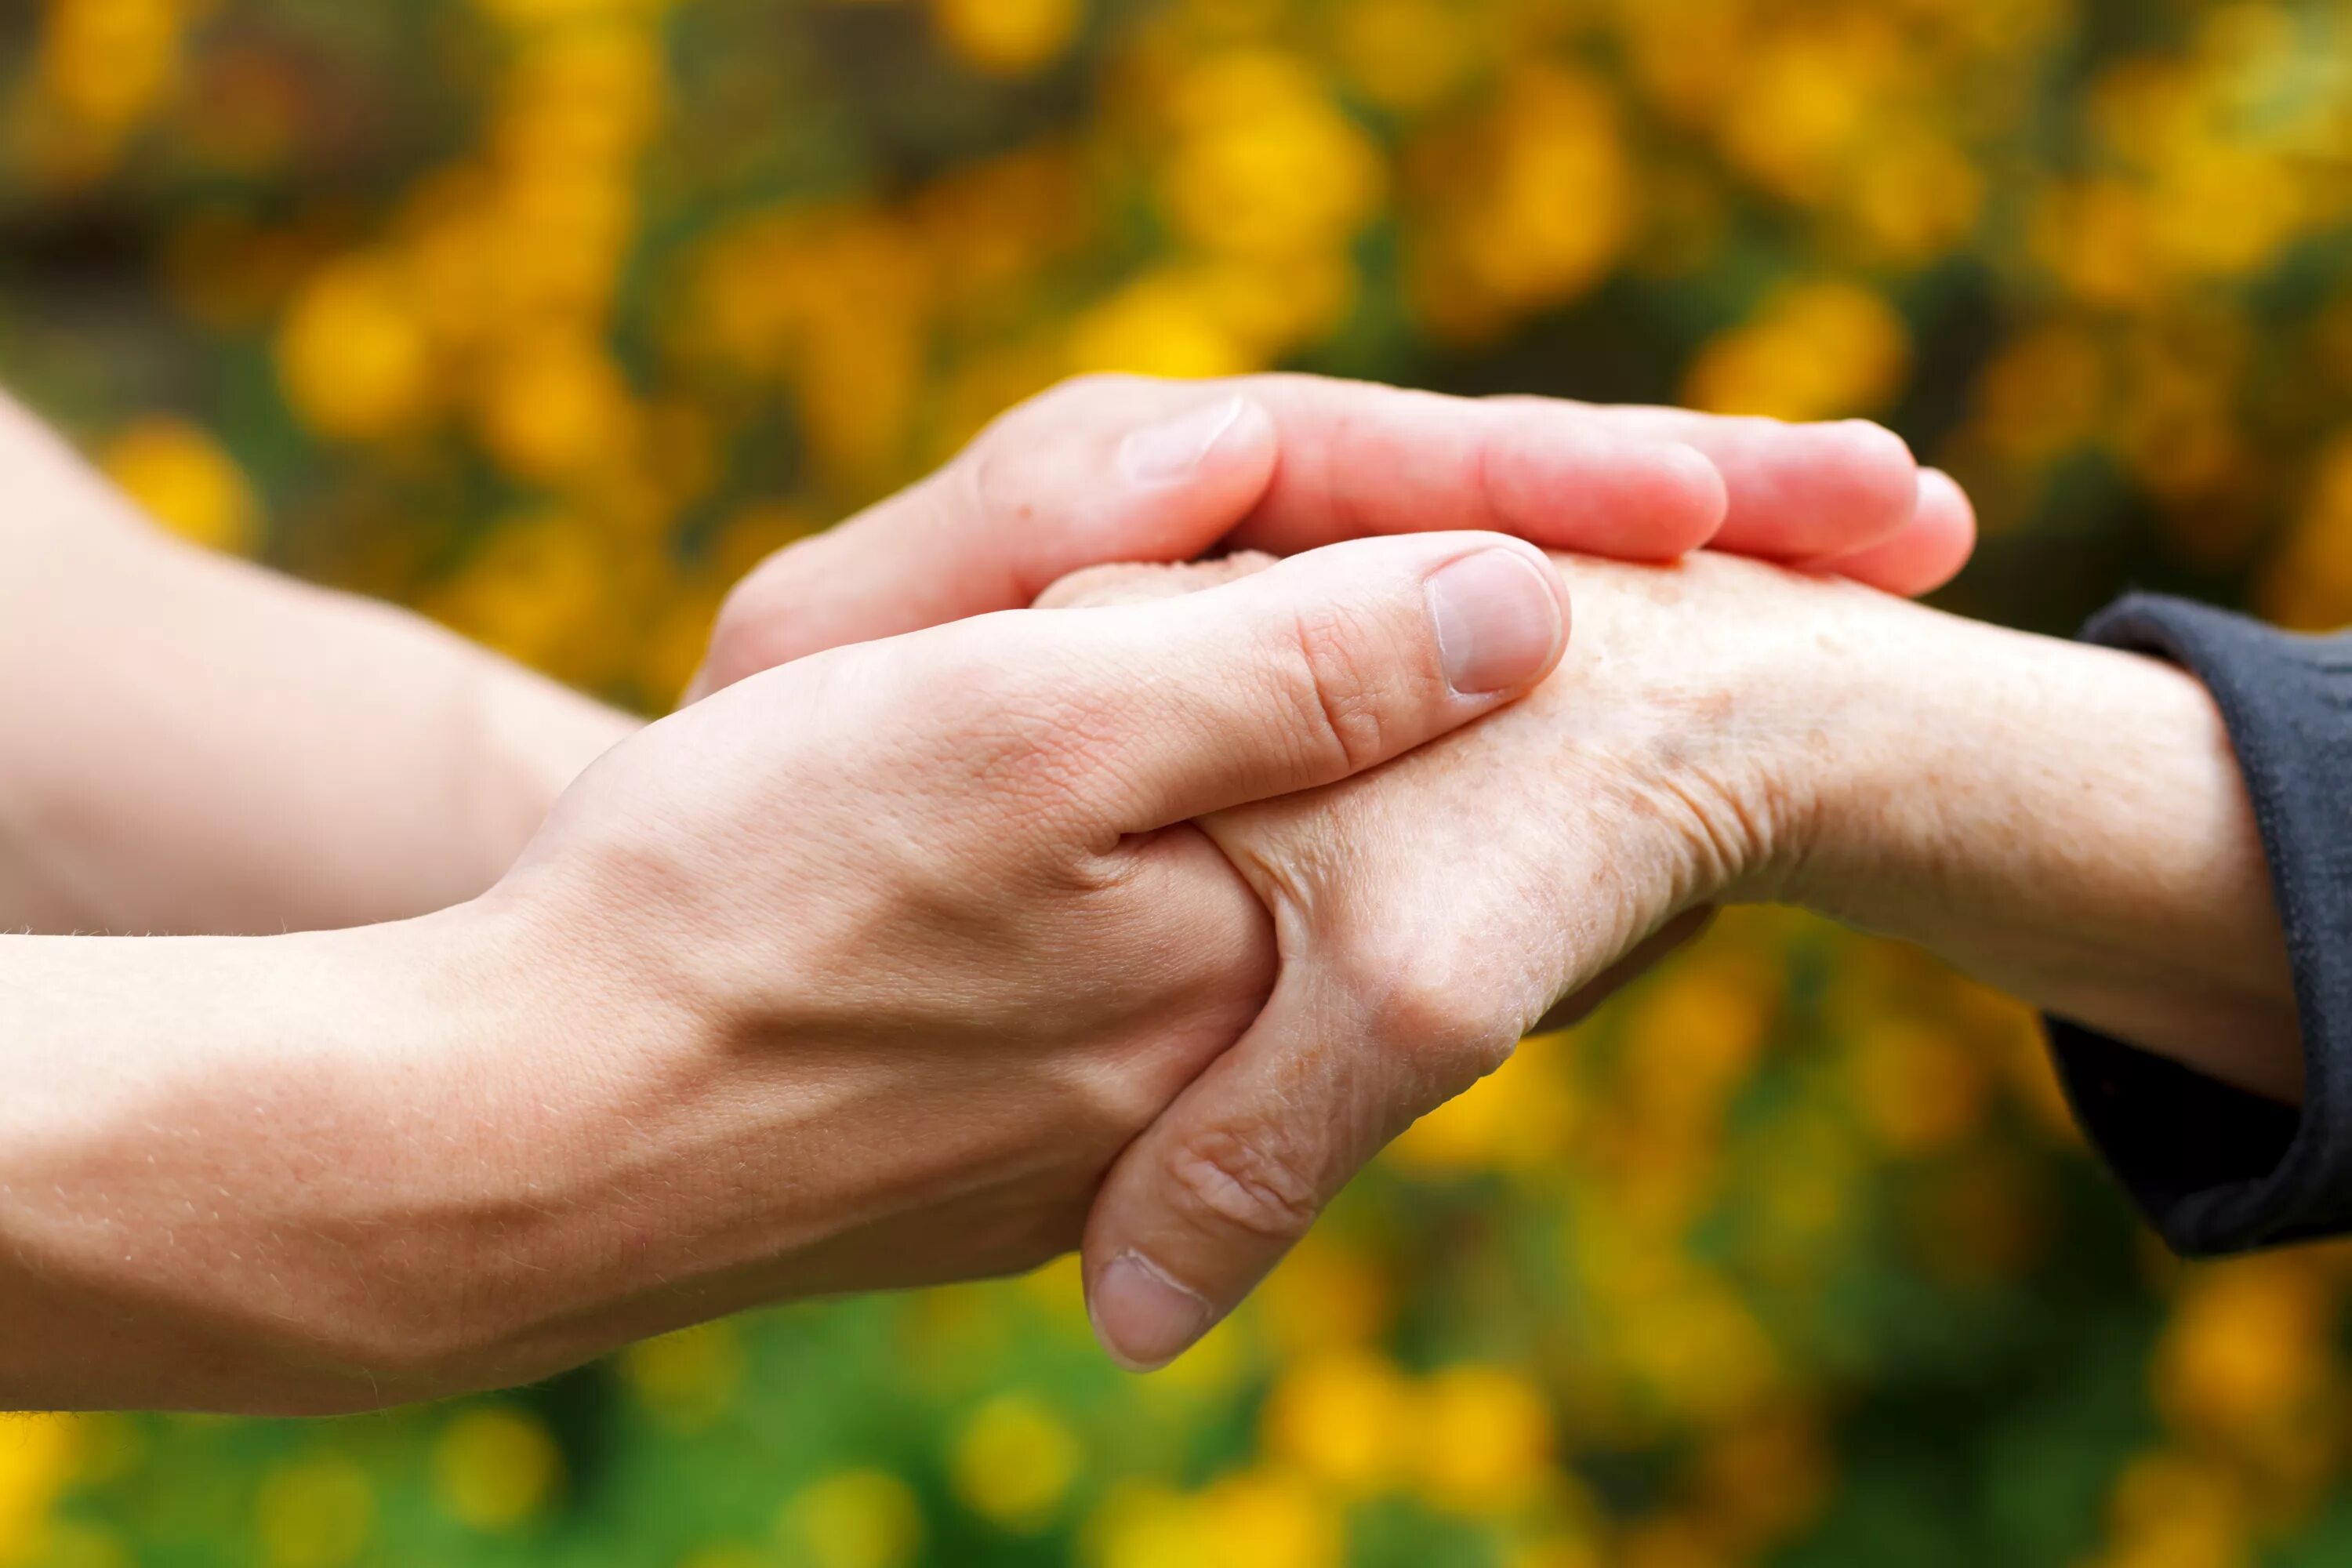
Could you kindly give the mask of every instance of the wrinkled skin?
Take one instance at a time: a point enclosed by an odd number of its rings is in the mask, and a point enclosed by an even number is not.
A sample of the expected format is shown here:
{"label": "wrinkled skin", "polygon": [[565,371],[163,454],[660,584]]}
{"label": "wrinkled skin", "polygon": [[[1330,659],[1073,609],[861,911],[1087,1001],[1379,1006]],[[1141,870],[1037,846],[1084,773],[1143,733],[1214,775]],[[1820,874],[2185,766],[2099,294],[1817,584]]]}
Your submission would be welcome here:
{"label": "wrinkled skin", "polygon": [[[1813,700],[1873,656],[1874,627],[1893,638],[1915,612],[1865,588],[1706,553],[1670,568],[1558,557],[1576,603],[1576,636],[1559,672],[1521,703],[1372,773],[1331,787],[1220,814],[1201,824],[1271,910],[1284,956],[1283,978],[1265,1016],[1122,1160],[1097,1205],[1086,1250],[1098,1319],[1138,1316],[1129,1359],[1148,1364],[1174,1351],[1247,1288],[1364,1163],[1407,1125],[1492,1071],[1540,1020],[1580,1011],[1695,931],[1715,901],[1772,896],[1802,851],[1817,809]],[[1045,595],[1048,605],[1136,603],[1263,569],[1263,556],[1193,567],[1108,568],[1074,576]],[[1168,1293],[1104,1273],[1130,1255],[1186,1287],[1156,1306],[1129,1304]],[[1200,1294],[1199,1322],[1182,1328],[1180,1300]]]}
{"label": "wrinkled skin", "polygon": [[[1549,672],[1567,640],[1565,592],[1542,554],[1517,540],[1465,532],[1357,542],[1310,553],[1213,592],[1128,609],[992,616],[830,652],[755,676],[632,737],[574,784],[513,872],[467,919],[539,997],[561,1065],[541,1075],[487,1071],[473,1095],[496,1180],[459,1168],[444,1230],[475,1290],[467,1323],[413,1334],[438,1375],[478,1386],[540,1374],[627,1339],[762,1301],[996,1275],[1038,1264],[1072,1246],[1097,1183],[1124,1145],[1246,1027],[1274,983],[1265,908],[1192,821],[1212,810],[1329,783],[1496,710]],[[1494,685],[1456,690],[1433,611],[1445,584],[1501,564],[1505,597],[1454,598],[1475,629],[1528,628]]]}

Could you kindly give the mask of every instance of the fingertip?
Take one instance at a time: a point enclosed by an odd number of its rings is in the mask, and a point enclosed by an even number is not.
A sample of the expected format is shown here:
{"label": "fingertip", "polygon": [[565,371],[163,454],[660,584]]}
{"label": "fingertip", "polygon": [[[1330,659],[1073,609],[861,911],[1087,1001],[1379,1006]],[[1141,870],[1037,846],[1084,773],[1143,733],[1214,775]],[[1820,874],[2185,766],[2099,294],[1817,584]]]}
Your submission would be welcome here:
{"label": "fingertip", "polygon": [[1917,507],[1919,466],[1908,442],[1892,429],[1869,419],[1849,419],[1817,428],[1824,450],[1818,458],[1832,465],[1853,547],[1892,536],[1908,524]]}
{"label": "fingertip", "polygon": [[1865,453],[1877,461],[1915,469],[1917,466],[1916,457],[1906,440],[1890,427],[1875,420],[1856,417],[1828,422],[1815,427],[1833,437],[1851,443],[1858,453]]}
{"label": "fingertip", "polygon": [[1890,539],[1905,528],[1916,510],[1918,493],[1917,465],[1906,442],[1893,431],[1872,421],[1857,419],[1820,424],[1749,426],[1735,455],[1717,454],[1737,469],[1730,518],[1714,542],[1717,548],[1782,561],[1806,561],[1854,552]]}
{"label": "fingertip", "polygon": [[1814,569],[1843,575],[1900,596],[1916,597],[1941,588],[1959,574],[1972,555],[1979,533],[1975,510],[1964,489],[1939,469],[1924,468],[1916,480],[1915,511],[1910,521],[1893,536],[1865,549],[1817,562]]}
{"label": "fingertip", "polygon": [[1198,1342],[1215,1322],[1216,1313],[1203,1296],[1181,1285],[1139,1252],[1122,1251],[1094,1274],[1087,1289],[1087,1311],[1098,1342],[1110,1359],[1127,1372],[1140,1373],[1160,1370]]}
{"label": "fingertip", "polygon": [[1446,563],[1424,580],[1423,590],[1447,685],[1459,696],[1493,697],[1527,687],[1549,675],[1563,656],[1570,629],[1566,589],[1549,560],[1534,549],[1506,541]]}
{"label": "fingertip", "polygon": [[1730,515],[1731,497],[1728,482],[1713,459],[1695,447],[1678,441],[1661,444],[1656,454],[1662,495],[1668,502],[1660,509],[1654,542],[1661,561],[1671,561],[1705,547],[1717,537]]}
{"label": "fingertip", "polygon": [[1950,539],[1959,544],[1965,552],[1971,552],[1979,536],[1979,522],[1972,500],[1955,479],[1941,468],[1928,467],[1920,468],[1915,521],[1936,520]]}

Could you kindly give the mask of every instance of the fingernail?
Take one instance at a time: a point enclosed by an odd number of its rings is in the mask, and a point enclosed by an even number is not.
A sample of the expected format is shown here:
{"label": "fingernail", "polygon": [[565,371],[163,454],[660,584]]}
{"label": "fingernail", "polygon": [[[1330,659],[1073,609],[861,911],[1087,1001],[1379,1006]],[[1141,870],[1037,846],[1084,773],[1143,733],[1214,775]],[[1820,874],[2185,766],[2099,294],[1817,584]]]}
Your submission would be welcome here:
{"label": "fingernail", "polygon": [[1132,432],[1122,444],[1120,460],[1128,478],[1139,484],[1163,486],[1188,479],[1239,422],[1246,405],[1243,397],[1235,396]]}
{"label": "fingernail", "polygon": [[1429,577],[1425,589],[1448,683],[1458,695],[1487,695],[1522,685],[1545,672],[1559,652],[1565,631],[1559,599],[1534,563],[1516,552],[1496,548],[1457,560]]}
{"label": "fingernail", "polygon": [[1098,1338],[1111,1357],[1129,1371],[1144,1372],[1163,1367],[1196,1342],[1210,1328],[1213,1314],[1206,1300],[1175,1283],[1140,1255],[1129,1251],[1113,1259],[1096,1279],[1087,1305]]}

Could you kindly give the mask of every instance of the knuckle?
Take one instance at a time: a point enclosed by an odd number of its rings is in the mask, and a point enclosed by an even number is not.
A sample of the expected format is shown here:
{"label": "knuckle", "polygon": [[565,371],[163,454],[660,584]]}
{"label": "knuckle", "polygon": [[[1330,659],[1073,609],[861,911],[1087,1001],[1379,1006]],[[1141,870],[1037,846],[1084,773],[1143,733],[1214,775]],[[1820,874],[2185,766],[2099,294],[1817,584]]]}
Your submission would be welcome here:
{"label": "knuckle", "polygon": [[1296,715],[1317,745],[1340,772],[1352,774],[1388,755],[1392,739],[1390,708],[1396,696],[1381,672],[1378,656],[1379,628],[1360,613],[1342,605],[1328,605],[1298,614],[1293,626],[1292,692]]}
{"label": "knuckle", "polygon": [[1312,1225],[1321,1206],[1318,1185],[1292,1152],[1276,1146],[1265,1129],[1247,1133],[1232,1128],[1215,1128],[1182,1139],[1171,1156],[1166,1169],[1180,1208],[1211,1229],[1234,1229],[1265,1240],[1286,1243],[1303,1235]]}
{"label": "knuckle", "polygon": [[969,447],[955,466],[960,503],[971,517],[988,524],[1028,525],[1036,521],[1044,491],[1029,444],[992,434]]}
{"label": "knuckle", "polygon": [[1506,1016],[1491,1002],[1494,987],[1482,978],[1475,964],[1456,959],[1446,948],[1426,943],[1405,951],[1384,947],[1359,953],[1345,969],[1369,1034],[1386,1054],[1412,1068],[1432,1099],[1447,1099],[1496,1070],[1510,1057],[1520,1037],[1523,1019]]}

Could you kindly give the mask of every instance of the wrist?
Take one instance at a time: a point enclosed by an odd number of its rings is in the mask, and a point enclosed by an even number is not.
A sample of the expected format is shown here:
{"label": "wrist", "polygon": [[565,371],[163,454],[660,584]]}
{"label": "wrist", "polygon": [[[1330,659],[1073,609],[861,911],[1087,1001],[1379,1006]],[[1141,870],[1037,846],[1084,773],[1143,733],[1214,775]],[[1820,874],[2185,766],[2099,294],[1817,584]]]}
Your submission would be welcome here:
{"label": "wrist", "polygon": [[2186,672],[2154,659],[1987,626],[1911,606],[1890,606],[1883,642],[1849,671],[1822,766],[1811,833],[1787,896],[1823,913],[1918,943],[2038,1005],[2245,1087],[2291,1099],[2300,1085],[2300,1062],[2291,984],[2262,844],[2230,739],[2209,694]]}

